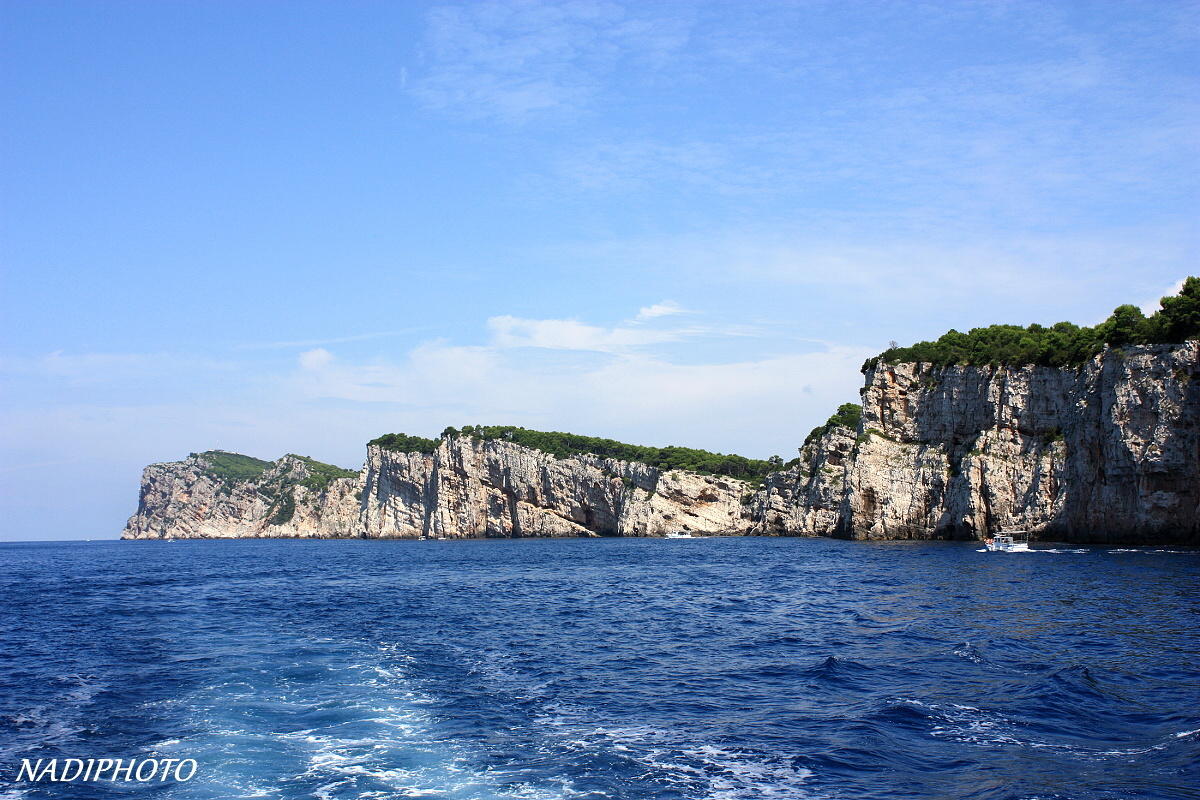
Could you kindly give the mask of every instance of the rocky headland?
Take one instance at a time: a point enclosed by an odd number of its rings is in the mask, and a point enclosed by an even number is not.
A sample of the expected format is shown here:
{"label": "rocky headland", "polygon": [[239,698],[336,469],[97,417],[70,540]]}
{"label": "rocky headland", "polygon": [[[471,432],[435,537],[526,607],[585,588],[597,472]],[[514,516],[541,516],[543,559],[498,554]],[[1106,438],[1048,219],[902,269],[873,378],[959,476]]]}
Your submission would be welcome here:
{"label": "rocky headland", "polygon": [[641,447],[603,439],[510,427],[447,428],[436,441],[393,432],[368,443],[366,464],[357,473],[291,454],[273,463],[220,450],[191,455],[186,461],[151,465],[144,470],[139,507],[122,534],[127,539],[281,537],[440,538],[592,536],[661,536],[671,534],[832,536],[860,539],[981,539],[1002,530],[1027,529],[1034,538],[1072,542],[1200,544],[1200,278],[1191,277],[1149,317],[1133,305],[1119,306],[1107,321],[1091,329],[1062,321],[1050,327],[995,325],[888,350],[865,363],[861,405],[847,403],[805,439],[798,459],[761,461],[679,447]]}
{"label": "rocky headland", "polygon": [[1200,342],[1110,349],[1078,368],[939,366],[919,363],[878,364],[867,371],[858,429],[835,426],[803,448],[801,465],[770,477],[755,509],[762,531],[862,538],[983,538],[1002,529],[1027,529],[1040,539],[1076,542],[1200,542]]}
{"label": "rocky headland", "polygon": [[272,463],[219,451],[191,455],[185,461],[151,465],[144,471],[139,507],[122,534],[127,539],[270,537],[441,538],[581,536],[658,536],[676,532],[699,534],[978,539],[1002,529],[1028,528],[1036,538],[1071,542],[1200,544],[1200,342],[1109,347],[1077,366],[980,366],[875,360],[866,370],[857,424],[850,428],[838,415],[812,435],[789,466],[748,478],[661,467],[587,452],[559,455],[500,437],[453,431],[418,447],[371,443],[363,469],[357,474],[292,454]]}

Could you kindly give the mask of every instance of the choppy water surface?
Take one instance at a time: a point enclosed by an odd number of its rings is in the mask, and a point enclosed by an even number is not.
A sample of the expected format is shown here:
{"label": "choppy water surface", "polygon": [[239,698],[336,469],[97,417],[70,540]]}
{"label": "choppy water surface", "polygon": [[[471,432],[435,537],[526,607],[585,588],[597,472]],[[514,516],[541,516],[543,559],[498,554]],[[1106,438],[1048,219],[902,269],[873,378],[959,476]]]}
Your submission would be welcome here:
{"label": "choppy water surface", "polygon": [[[634,798],[1200,798],[1200,551],[1061,549],[1021,554],[984,553],[961,543],[869,543],[803,539],[424,541],[244,541],[0,544],[0,798],[78,797],[273,798]],[[21,758],[155,757],[196,758],[198,775],[184,784],[83,784],[14,783]]]}

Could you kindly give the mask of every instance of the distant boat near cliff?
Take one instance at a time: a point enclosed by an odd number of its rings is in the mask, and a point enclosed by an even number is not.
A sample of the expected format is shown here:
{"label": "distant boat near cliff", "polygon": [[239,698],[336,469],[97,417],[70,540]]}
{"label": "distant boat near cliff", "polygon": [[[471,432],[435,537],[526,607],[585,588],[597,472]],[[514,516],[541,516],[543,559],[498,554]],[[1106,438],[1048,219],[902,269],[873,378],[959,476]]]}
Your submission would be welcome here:
{"label": "distant boat near cliff", "polygon": [[1026,552],[1030,550],[1029,543],[1029,531],[1008,531],[997,534],[986,541],[986,549],[990,552]]}

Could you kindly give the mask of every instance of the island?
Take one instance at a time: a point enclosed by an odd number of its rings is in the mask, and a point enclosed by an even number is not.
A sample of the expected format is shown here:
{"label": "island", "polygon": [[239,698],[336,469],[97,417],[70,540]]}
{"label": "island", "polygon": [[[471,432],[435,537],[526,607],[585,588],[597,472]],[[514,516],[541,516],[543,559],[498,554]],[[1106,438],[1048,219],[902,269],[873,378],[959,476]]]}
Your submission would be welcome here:
{"label": "island", "polygon": [[388,433],[368,443],[366,463],[357,473],[291,453],[273,462],[218,450],[192,454],[184,461],[149,465],[143,472],[139,507],[122,534],[123,539],[245,538],[439,538],[713,535],[828,536],[859,539],[983,539],[1001,530],[1022,529],[1041,540],[1117,544],[1200,543],[1200,282],[1193,276],[1149,318],[1134,305],[1121,306],[1100,326],[990,326],[886,351],[864,363],[860,404],[846,403],[804,439],[797,458],[759,460],[680,447],[649,447],[584,436],[506,426],[449,427],[437,438]]}

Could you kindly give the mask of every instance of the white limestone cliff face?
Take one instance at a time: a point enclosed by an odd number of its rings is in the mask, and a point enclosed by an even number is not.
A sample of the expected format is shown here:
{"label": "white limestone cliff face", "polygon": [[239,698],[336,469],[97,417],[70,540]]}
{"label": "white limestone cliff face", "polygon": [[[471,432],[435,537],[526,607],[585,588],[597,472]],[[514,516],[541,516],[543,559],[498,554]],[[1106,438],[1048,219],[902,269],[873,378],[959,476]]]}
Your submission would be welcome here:
{"label": "white limestone cliff face", "polygon": [[547,453],[498,440],[484,441],[463,437],[444,440],[435,453],[397,453],[373,446],[368,449],[362,533],[369,537],[434,537],[457,538],[543,536],[651,536],[674,532],[726,533],[747,531],[751,524],[741,499],[750,493],[746,483],[732,479],[677,471],[662,473],[647,465],[587,455],[559,459]]}
{"label": "white limestone cliff face", "polygon": [[[302,461],[285,457],[259,479],[227,486],[206,471],[201,454],[179,463],[151,465],[144,472],[139,511],[129,522],[122,538],[356,537],[375,538],[461,538],[551,536],[660,536],[670,532],[745,533],[753,526],[746,500],[752,493],[746,483],[730,478],[679,471],[662,472],[647,465],[587,455],[559,459],[543,452],[502,441],[446,438],[434,453],[400,453],[371,445],[363,471],[357,479],[337,479],[321,494],[300,484],[310,474]],[[279,512],[281,492],[293,498],[294,510],[285,521]]]}
{"label": "white limestone cliff face", "polygon": [[331,481],[325,491],[318,492],[301,484],[313,475],[304,461],[287,455],[256,479],[240,481],[224,480],[214,473],[203,454],[194,454],[184,461],[149,465],[144,469],[138,511],[128,522],[122,536],[126,539],[242,538],[302,537],[326,538],[348,535],[359,517],[361,479],[340,478]]}
{"label": "white limestone cliff face", "polygon": [[752,511],[755,522],[753,532],[766,535],[830,536],[837,530],[843,514],[848,472],[853,467],[856,447],[856,431],[840,426],[826,432],[813,442],[801,448],[801,466],[768,475],[761,490],[753,498]]}
{"label": "white limestone cliff face", "polygon": [[[867,373],[861,424],[853,451],[847,454],[846,434],[827,433],[794,477],[774,476],[768,481],[763,530],[770,530],[772,513],[782,518],[782,533],[828,533],[856,538],[982,538],[1001,529],[1028,528],[1039,538],[1083,542],[1200,542],[1200,342],[1182,345],[1130,347],[1127,352],[1110,350],[1080,368],[937,367],[919,364],[880,365]],[[839,487],[813,483],[817,471],[829,472],[829,455],[848,462],[835,521],[829,518]]]}
{"label": "white limestone cliff face", "polygon": [[768,475],[761,490],[731,478],[678,471],[662,472],[644,464],[584,455],[562,458],[501,440],[444,438],[434,453],[402,453],[371,446],[360,476],[333,480],[321,492],[304,486],[311,473],[305,461],[287,456],[254,481],[223,482],[205,468],[202,454],[177,463],[146,467],[138,513],[128,523],[123,538],[297,537],[444,538],[555,536],[660,536],[669,533],[843,536],[854,538],[982,538],[1001,529],[1027,528],[1043,539],[1089,542],[1200,542],[1200,342],[1182,345],[1133,347],[1124,352],[1110,350],[1080,368],[935,367],[919,364],[880,365],[867,372],[859,430],[836,426],[802,448],[800,466]]}

